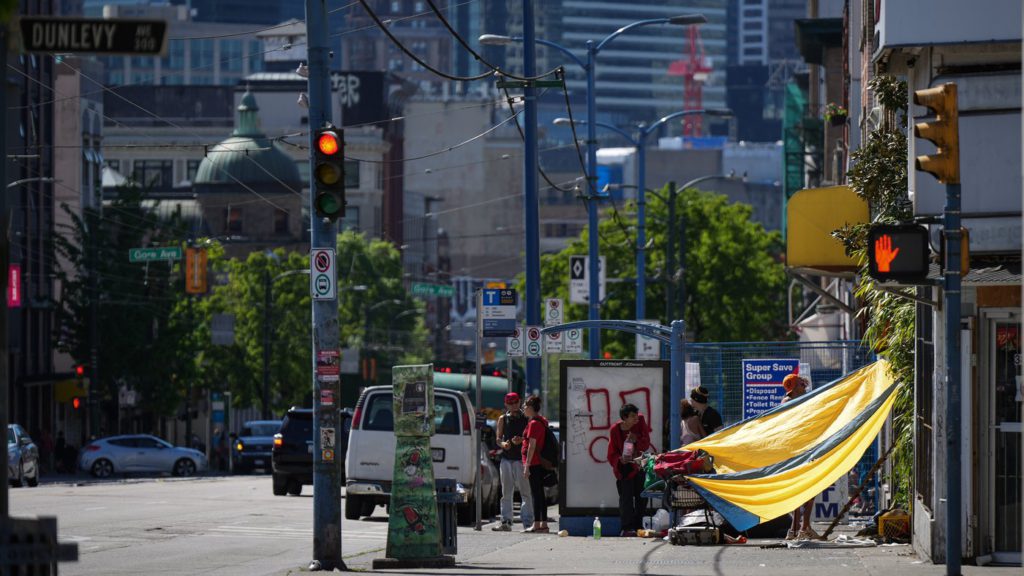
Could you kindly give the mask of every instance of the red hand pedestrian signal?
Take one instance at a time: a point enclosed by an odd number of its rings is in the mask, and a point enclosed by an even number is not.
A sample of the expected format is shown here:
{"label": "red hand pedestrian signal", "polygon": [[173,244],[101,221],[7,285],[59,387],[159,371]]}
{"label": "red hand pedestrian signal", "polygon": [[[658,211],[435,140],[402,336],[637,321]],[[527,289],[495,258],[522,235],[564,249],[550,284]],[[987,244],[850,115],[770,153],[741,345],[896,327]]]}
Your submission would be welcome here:
{"label": "red hand pedestrian signal", "polygon": [[893,282],[912,285],[928,283],[930,249],[929,242],[929,232],[925,227],[914,224],[876,224],[871,227],[868,236],[868,272],[871,277],[882,282]]}
{"label": "red hand pedestrian signal", "polygon": [[900,250],[898,247],[894,249],[892,247],[892,238],[889,234],[884,234],[875,240],[875,261],[879,272],[890,272],[891,264],[898,254]]}

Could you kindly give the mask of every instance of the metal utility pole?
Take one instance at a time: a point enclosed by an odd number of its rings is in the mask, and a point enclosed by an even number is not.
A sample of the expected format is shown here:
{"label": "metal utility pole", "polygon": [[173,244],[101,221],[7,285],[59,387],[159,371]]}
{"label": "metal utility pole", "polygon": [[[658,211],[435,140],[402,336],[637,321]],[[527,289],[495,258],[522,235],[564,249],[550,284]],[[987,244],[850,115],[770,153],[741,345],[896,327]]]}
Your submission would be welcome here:
{"label": "metal utility pole", "polygon": [[[0,430],[6,437],[8,422],[8,397],[10,385],[8,355],[8,321],[9,313],[6,306],[1,306],[0,311]],[[0,270],[6,271],[9,267],[10,242],[9,237],[10,233],[6,184],[7,184],[6,156],[0,160],[0,183],[4,184],[4,192],[0,197]],[[7,542],[7,521],[9,514],[8,485],[8,468],[4,464],[0,469],[0,542]],[[8,37],[5,26],[0,26],[0,63],[7,64],[7,47]],[[7,129],[6,122],[0,122],[0,151],[6,154],[6,137]],[[7,111],[6,84],[0,91],[0,110]],[[8,289],[8,276],[5,271],[0,276],[5,295]],[[6,79],[6,69],[2,77]]]}
{"label": "metal utility pole", "polygon": [[[314,486],[313,559],[310,565],[310,570],[347,570],[343,561],[341,544],[342,530],[340,492],[341,462],[332,449],[323,447],[321,439],[335,437],[340,425],[337,403],[340,385],[337,381],[321,381],[317,375],[317,363],[320,353],[338,354],[340,339],[338,317],[338,301],[336,296],[331,299],[313,299],[312,303],[313,425],[313,477]],[[317,149],[317,130],[331,122],[331,93],[329,79],[329,53],[326,0],[305,0],[308,62],[310,173],[315,173]],[[315,202],[318,186],[316,178],[310,178],[310,207],[311,249],[336,249],[337,228],[332,220],[317,217],[318,211]]]}
{"label": "metal utility pole", "polygon": [[272,280],[269,270],[264,271],[264,315],[263,338],[263,369],[261,418],[268,421],[271,417],[270,404],[270,355],[272,308]]}
{"label": "metal utility pole", "polygon": [[[526,325],[531,326],[541,325],[539,230],[538,174],[537,112],[536,86],[531,82],[524,88],[524,136],[525,144],[524,167],[524,212],[526,243]],[[534,0],[523,0],[524,76],[531,78],[536,76],[536,48],[534,8]],[[541,369],[540,358],[526,358],[526,390],[541,388]]]}

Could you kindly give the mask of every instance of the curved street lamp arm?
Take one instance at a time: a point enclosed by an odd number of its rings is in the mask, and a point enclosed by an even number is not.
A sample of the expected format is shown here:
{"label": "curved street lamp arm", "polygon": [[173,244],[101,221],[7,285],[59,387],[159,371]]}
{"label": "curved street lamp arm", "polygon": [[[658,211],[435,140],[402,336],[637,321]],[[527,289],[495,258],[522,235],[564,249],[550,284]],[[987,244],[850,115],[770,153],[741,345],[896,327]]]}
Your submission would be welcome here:
{"label": "curved street lamp arm", "polygon": [[650,19],[634,22],[615,31],[606,37],[597,44],[593,51],[596,53],[601,51],[604,46],[619,36],[635,28],[648,25],[659,24],[666,24],[671,22],[672,18],[658,18],[656,19]]}
{"label": "curved street lamp arm", "polygon": [[[542,39],[535,39],[536,43],[555,49],[566,55],[582,69],[586,72],[587,68],[586,63],[567,48],[557,43]],[[522,37],[513,37],[514,40],[522,41]]]}

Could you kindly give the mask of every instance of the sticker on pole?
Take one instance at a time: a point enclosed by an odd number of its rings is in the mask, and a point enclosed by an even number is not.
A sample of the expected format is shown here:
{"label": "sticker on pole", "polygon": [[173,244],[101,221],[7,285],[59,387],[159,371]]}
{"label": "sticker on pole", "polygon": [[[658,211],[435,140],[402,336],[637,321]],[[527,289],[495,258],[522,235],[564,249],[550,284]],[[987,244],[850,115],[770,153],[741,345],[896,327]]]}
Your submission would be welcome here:
{"label": "sticker on pole", "polygon": [[564,351],[567,353],[583,353],[582,342],[582,330],[577,328],[578,329],[573,329],[567,330],[563,333],[565,341],[564,346]]}
{"label": "sticker on pole", "polygon": [[507,354],[511,357],[522,357],[524,353],[524,334],[522,328],[516,327],[512,336],[509,337],[507,341]]}
{"label": "sticker on pole", "polygon": [[558,298],[551,298],[546,300],[545,309],[544,326],[555,326],[563,323],[563,309],[562,300]]}
{"label": "sticker on pole", "polygon": [[563,333],[559,332],[554,333],[545,334],[545,353],[559,353],[563,352]]}
{"label": "sticker on pole", "polygon": [[526,352],[528,358],[538,358],[542,356],[541,339],[541,329],[537,326],[530,326],[526,328]]}
{"label": "sticker on pole", "polygon": [[310,272],[311,295],[314,300],[331,300],[336,299],[335,251],[331,249],[318,249],[311,250],[311,268]]}

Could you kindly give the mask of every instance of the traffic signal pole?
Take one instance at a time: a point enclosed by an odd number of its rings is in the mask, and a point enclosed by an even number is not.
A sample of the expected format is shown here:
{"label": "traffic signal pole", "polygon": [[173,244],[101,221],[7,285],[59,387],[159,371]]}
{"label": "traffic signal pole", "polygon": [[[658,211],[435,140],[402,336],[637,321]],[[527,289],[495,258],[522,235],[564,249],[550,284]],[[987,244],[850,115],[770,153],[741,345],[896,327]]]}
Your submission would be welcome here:
{"label": "traffic signal pole", "polygon": [[937,149],[934,154],[917,156],[916,169],[931,173],[946,186],[946,201],[943,219],[945,250],[943,293],[946,363],[946,417],[945,430],[946,452],[946,523],[945,546],[947,576],[961,576],[961,544],[962,526],[961,503],[961,402],[962,396],[960,338],[961,304],[961,194],[958,125],[958,93],[956,83],[947,83],[937,87],[914,91],[913,103],[928,107],[935,116],[935,120],[916,124],[914,130],[916,136],[933,142]]}
{"label": "traffic signal pole", "polygon": [[[313,298],[312,302],[313,426],[313,483],[314,487],[313,558],[309,568],[313,570],[347,570],[342,560],[341,540],[342,532],[340,490],[340,473],[342,464],[333,450],[322,447],[322,438],[337,438],[340,422],[337,404],[340,386],[337,381],[321,381],[317,374],[317,362],[320,352],[336,353],[340,347],[337,296],[326,300]],[[329,55],[326,0],[305,0],[308,61],[308,83],[310,143],[310,174],[316,174],[317,139],[318,129],[331,122],[331,96],[329,78]],[[310,179],[310,206],[311,249],[324,248],[336,250],[336,225],[332,219],[319,217],[316,203],[318,183],[315,177]]]}

